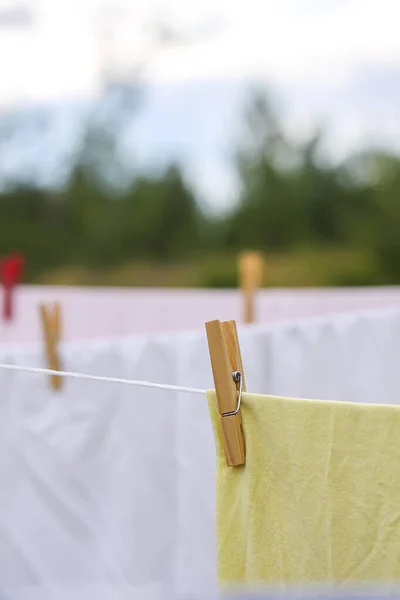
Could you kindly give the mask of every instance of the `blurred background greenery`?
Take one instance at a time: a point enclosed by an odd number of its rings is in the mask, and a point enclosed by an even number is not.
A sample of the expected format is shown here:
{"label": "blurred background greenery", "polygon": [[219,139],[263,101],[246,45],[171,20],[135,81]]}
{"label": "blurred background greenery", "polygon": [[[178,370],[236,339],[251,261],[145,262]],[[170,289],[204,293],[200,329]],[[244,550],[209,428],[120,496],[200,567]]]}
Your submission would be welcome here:
{"label": "blurred background greenery", "polygon": [[[162,170],[138,172],[122,161],[120,150],[121,133],[131,116],[141,110],[142,91],[137,75],[120,80],[106,79],[102,95],[93,105],[85,124],[80,146],[73,154],[65,157],[63,168],[65,175],[57,186],[40,185],[34,178],[10,176],[2,166],[9,142],[23,127],[16,112],[3,112],[0,123],[0,256],[18,250],[27,257],[27,282],[92,285],[236,287],[237,283],[236,256],[241,249],[262,250],[266,255],[265,286],[346,286],[400,284],[400,157],[394,152],[376,150],[369,147],[335,164],[324,157],[324,133],[318,129],[307,139],[293,141],[286,133],[284,117],[270,90],[259,88],[250,89],[243,111],[243,126],[239,144],[231,151],[238,176],[238,192],[228,211],[212,212],[190,185],[180,164],[172,164]],[[34,136],[43,136],[47,121],[41,115],[34,124]]]}

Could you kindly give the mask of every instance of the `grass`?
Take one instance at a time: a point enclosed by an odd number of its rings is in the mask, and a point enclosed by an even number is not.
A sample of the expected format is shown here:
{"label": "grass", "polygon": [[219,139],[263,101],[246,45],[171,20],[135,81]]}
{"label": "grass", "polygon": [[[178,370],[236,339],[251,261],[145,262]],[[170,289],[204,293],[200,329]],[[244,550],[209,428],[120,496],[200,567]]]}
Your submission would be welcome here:
{"label": "grass", "polygon": [[[64,268],[44,274],[33,283],[46,284],[100,286],[156,287],[236,287],[238,283],[237,274],[236,255],[204,256],[192,260],[163,264],[146,261],[138,261],[107,269],[96,270],[79,267]],[[318,250],[303,249],[282,253],[269,253],[265,255],[265,269],[263,286],[268,287],[313,287],[374,284],[376,277],[376,269],[372,255],[363,250],[344,248],[326,248]]]}

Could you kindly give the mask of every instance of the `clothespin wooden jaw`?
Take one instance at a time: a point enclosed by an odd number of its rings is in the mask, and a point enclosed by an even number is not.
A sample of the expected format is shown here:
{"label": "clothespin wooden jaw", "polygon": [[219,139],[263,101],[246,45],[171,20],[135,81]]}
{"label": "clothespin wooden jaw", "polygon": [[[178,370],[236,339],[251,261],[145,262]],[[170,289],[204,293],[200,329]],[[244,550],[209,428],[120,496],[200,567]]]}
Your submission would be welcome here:
{"label": "clothespin wooden jaw", "polygon": [[21,278],[24,266],[24,256],[16,252],[16,254],[10,255],[0,261],[0,275],[3,286],[3,316],[4,320],[10,320],[13,318],[14,310],[14,302],[13,300],[14,290]]}
{"label": "clothespin wooden jaw", "polygon": [[[55,303],[51,310],[43,304],[40,304],[40,313],[44,335],[45,349],[48,367],[50,370],[61,371],[61,363],[58,350],[58,346],[61,336],[61,308],[59,303]],[[59,390],[62,386],[62,377],[55,375],[50,375],[50,381],[51,385],[54,390]]]}
{"label": "clothespin wooden jaw", "polygon": [[227,465],[231,467],[245,464],[245,442],[242,430],[240,408],[241,392],[246,390],[241,353],[235,321],[222,322],[215,320],[206,323],[206,329],[213,375],[218,407],[221,418],[221,422]]}
{"label": "clothespin wooden jaw", "polygon": [[244,298],[244,322],[248,324],[255,322],[255,304],[254,299],[256,290],[261,286],[263,277],[263,260],[262,255],[258,252],[245,251],[239,255],[239,275],[240,285]]}

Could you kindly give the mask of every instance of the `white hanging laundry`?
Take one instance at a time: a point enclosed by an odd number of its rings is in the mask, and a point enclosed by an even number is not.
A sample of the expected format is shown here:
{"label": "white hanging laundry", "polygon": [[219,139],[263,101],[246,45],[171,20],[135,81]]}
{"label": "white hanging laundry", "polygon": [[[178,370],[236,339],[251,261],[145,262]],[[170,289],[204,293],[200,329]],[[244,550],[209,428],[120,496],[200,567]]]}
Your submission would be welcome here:
{"label": "white hanging laundry", "polygon": [[[8,599],[35,598],[51,589],[54,598],[68,590],[77,598],[123,589],[142,599],[168,593],[200,596],[216,590],[214,441],[205,398],[196,395],[68,378],[60,392],[52,392],[45,375],[0,370],[0,590],[6,590]],[[367,402],[398,402],[400,386],[397,352],[400,339],[400,311],[391,310],[244,328],[239,332],[248,389],[253,392]],[[203,388],[213,386],[206,336],[203,330],[191,334],[84,343],[65,343],[60,345],[64,368],[69,371]],[[42,348],[0,347],[0,363],[43,367]]]}
{"label": "white hanging laundry", "polygon": [[[243,322],[243,298],[240,290],[179,289],[103,288],[71,286],[47,286],[21,285],[15,291],[15,314],[12,321],[0,321],[0,342],[15,343],[36,342],[42,335],[38,313],[38,303],[50,304],[57,302],[61,303],[63,314],[63,339],[69,341],[97,339],[113,336],[146,334],[201,329],[206,321],[218,318],[236,319],[239,324]],[[400,286],[387,287],[300,289],[262,289],[257,292],[255,303],[256,321],[260,323],[269,323],[284,319],[295,319],[322,316],[334,313],[391,307],[400,305]]]}

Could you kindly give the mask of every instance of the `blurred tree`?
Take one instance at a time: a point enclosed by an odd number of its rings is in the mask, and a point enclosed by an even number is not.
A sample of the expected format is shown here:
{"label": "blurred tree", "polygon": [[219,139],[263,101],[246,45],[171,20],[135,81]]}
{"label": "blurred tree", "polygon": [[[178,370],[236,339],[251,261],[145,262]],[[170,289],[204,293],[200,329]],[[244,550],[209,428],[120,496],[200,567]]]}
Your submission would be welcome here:
{"label": "blurred tree", "polygon": [[322,161],[320,149],[322,142],[322,131],[317,129],[317,132],[298,148],[299,164],[295,178],[295,189],[298,196],[297,204],[301,207],[306,225],[303,232],[304,241],[311,243],[327,242],[332,243],[344,241],[346,236],[346,222],[350,217],[354,200],[352,190],[346,186],[341,174],[342,165],[336,166],[327,164]]}
{"label": "blurred tree", "polygon": [[215,286],[236,285],[236,251],[245,248],[257,248],[283,252],[307,246],[317,255],[324,243],[336,249],[343,247],[361,249],[365,256],[374,255],[369,272],[360,275],[345,271],[332,284],[400,283],[400,247],[398,234],[400,223],[400,157],[388,152],[359,152],[336,166],[323,160],[323,135],[319,129],[302,143],[292,141],[286,133],[281,112],[264,90],[254,92],[246,113],[245,130],[235,159],[241,183],[241,192],[237,202],[227,217],[214,217],[204,214],[179,165],[170,165],[161,172],[139,173],[124,158],[121,142],[125,129],[140,105],[141,97],[140,81],[133,77],[105,79],[104,93],[89,113],[78,151],[65,158],[64,169],[68,176],[56,187],[40,186],[33,170],[27,169],[17,180],[8,169],[8,143],[26,138],[20,133],[28,129],[38,138],[48,131],[49,121],[45,115],[32,115],[22,122],[15,113],[0,119],[0,255],[19,250],[27,255],[27,279],[32,280],[46,270],[64,266],[82,265],[92,269],[119,266],[139,258],[160,262],[185,260],[201,251],[210,258],[201,276],[202,281]]}
{"label": "blurred tree", "polygon": [[[8,172],[6,166],[11,144],[30,132],[30,138],[36,141],[51,125],[51,119],[37,111],[5,114],[0,121],[0,254],[17,249],[27,253],[29,278],[41,271],[58,265],[77,264],[99,267],[114,265],[136,257],[163,259],[182,256],[199,246],[202,217],[194,195],[184,180],[180,170],[175,164],[160,175],[138,176],[131,155],[128,160],[123,148],[125,131],[130,127],[143,99],[142,73],[150,58],[167,45],[188,43],[192,40],[169,27],[167,36],[161,22],[149,29],[152,33],[144,55],[127,57],[115,52],[114,43],[125,14],[121,3],[109,2],[100,7],[98,35],[102,88],[99,98],[92,102],[83,125],[81,138],[77,147],[66,156],[63,171],[66,177],[58,181],[59,189],[42,189],[34,171],[27,170],[16,177]],[[24,145],[18,150],[23,153]]]}
{"label": "blurred tree", "polygon": [[233,247],[281,248],[296,242],[301,225],[297,219],[295,229],[290,225],[296,217],[296,208],[292,178],[281,168],[282,162],[290,161],[292,150],[284,134],[282,124],[267,94],[257,89],[252,97],[246,116],[244,139],[237,153],[236,160],[242,188],[238,207],[232,215],[228,241]]}
{"label": "blurred tree", "polygon": [[282,250],[306,244],[337,243],[349,241],[356,227],[355,220],[360,207],[366,213],[371,209],[361,185],[356,185],[345,175],[346,165],[332,165],[323,160],[321,149],[323,138],[320,128],[303,143],[292,143],[285,134],[283,125],[266,91],[257,90],[251,98],[246,117],[246,132],[237,155],[237,164],[242,186],[239,202],[231,217],[231,226],[228,237],[229,243],[235,247],[253,247]]}
{"label": "blurred tree", "polygon": [[374,222],[373,234],[370,241],[375,249],[379,265],[386,282],[400,284],[400,181],[400,157],[381,152],[369,157],[368,163],[370,180],[373,191],[373,202],[374,210],[373,214]]}
{"label": "blurred tree", "polygon": [[36,276],[43,269],[48,269],[64,263],[68,255],[66,251],[72,240],[69,231],[62,228],[61,223],[61,207],[52,201],[49,192],[29,187],[20,187],[0,195],[0,255],[16,251],[20,251],[28,257],[27,264],[27,274],[28,278]]}
{"label": "blurred tree", "polygon": [[139,177],[118,202],[119,217],[118,222],[123,224],[123,230],[119,232],[119,243],[122,251],[128,256],[138,256],[166,260],[185,257],[201,245],[201,238],[202,216],[195,197],[183,179],[179,166],[172,165],[158,178]]}

